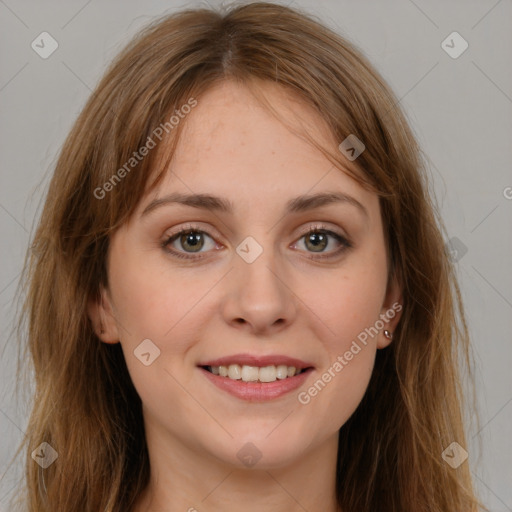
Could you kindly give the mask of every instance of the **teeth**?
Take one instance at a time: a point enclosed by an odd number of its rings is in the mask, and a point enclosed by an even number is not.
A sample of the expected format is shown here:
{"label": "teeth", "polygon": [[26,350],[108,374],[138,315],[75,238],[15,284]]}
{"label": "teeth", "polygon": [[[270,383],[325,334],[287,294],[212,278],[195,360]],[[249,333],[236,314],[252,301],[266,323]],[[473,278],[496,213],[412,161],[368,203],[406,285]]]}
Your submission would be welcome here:
{"label": "teeth", "polygon": [[233,364],[228,366],[212,366],[207,368],[215,375],[219,375],[223,377],[227,377],[233,380],[241,380],[245,382],[273,382],[277,380],[282,380],[297,375],[303,371],[295,367],[283,365],[276,366],[272,365],[271,366],[259,367],[244,365]]}
{"label": "teeth", "polygon": [[278,365],[277,367],[276,376],[278,377],[276,378],[281,380],[287,378],[288,374],[288,367],[285,365]]}
{"label": "teeth", "polygon": [[240,365],[236,364],[235,364],[228,366],[228,377],[231,379],[236,380],[240,380],[242,376],[241,375],[241,369]]}
{"label": "teeth", "polygon": [[277,368],[274,366],[268,366],[260,368],[257,372],[259,375],[259,380],[262,382],[273,382],[276,380],[277,376]]}
{"label": "teeth", "polygon": [[243,365],[245,366],[242,366],[241,375],[241,379],[245,382],[253,382],[258,380],[260,371],[257,367],[247,366]]}

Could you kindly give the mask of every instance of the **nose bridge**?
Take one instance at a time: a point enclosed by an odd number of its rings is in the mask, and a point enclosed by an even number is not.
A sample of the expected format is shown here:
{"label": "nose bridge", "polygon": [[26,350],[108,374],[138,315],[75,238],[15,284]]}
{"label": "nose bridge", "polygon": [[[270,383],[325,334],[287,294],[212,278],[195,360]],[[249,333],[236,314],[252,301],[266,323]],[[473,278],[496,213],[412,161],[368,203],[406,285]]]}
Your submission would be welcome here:
{"label": "nose bridge", "polygon": [[232,287],[231,306],[228,313],[231,321],[236,319],[239,323],[241,319],[258,329],[270,328],[274,323],[290,322],[293,314],[293,295],[286,283],[286,278],[284,274],[284,267],[281,263],[270,234],[262,232],[261,234],[246,237],[236,248],[236,256],[234,260],[234,271],[231,277],[233,283]]}
{"label": "nose bridge", "polygon": [[278,258],[270,234],[257,234],[260,243],[254,236],[248,236],[237,246],[236,250],[238,258],[235,259],[236,277],[242,287],[246,288],[244,291],[249,293],[254,292],[276,295],[281,295],[281,291],[282,283],[278,275],[282,267],[277,260]]}

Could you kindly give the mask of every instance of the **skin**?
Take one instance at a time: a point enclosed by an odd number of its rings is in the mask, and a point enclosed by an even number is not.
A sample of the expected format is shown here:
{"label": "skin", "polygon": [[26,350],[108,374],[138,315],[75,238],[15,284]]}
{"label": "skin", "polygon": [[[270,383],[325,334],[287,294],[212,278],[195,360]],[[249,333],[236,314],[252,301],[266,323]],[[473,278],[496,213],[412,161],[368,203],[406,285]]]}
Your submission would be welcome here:
{"label": "skin", "polygon": [[[397,302],[401,303],[401,291],[395,280],[386,288],[388,264],[378,197],[362,187],[264,109],[247,88],[226,80],[208,91],[188,116],[172,165],[162,185],[144,197],[132,219],[112,236],[108,257],[109,289],[102,289],[102,302],[89,304],[89,314],[101,341],[121,344],[133,383],[141,398],[151,467],[151,482],[133,510],[148,511],[239,510],[241,503],[246,512],[269,510],[285,512],[309,510],[338,511],[335,496],[337,432],[359,405],[372,373],[376,351],[390,343],[381,330],[306,406],[298,402],[297,393],[310,387],[352,343],[363,330],[371,326]],[[252,403],[233,397],[211,384],[197,367],[200,362],[237,353],[283,354],[310,362],[315,368],[300,389],[272,401]],[[270,82],[261,88],[281,117],[316,134],[319,141],[336,148],[338,144],[317,112]],[[141,216],[148,203],[172,192],[207,193],[227,198],[235,205],[234,215],[169,203]],[[368,218],[349,203],[333,203],[307,212],[284,214],[285,202],[301,194],[334,191],[351,195],[367,209]],[[161,243],[190,222],[206,232],[200,253],[176,240],[167,247],[202,259],[177,259],[164,250]],[[319,253],[301,230],[320,223],[347,238],[354,246],[334,255],[341,244],[331,235]],[[150,339],[162,351],[150,366],[144,366],[133,353],[143,339]],[[264,250],[254,262],[246,263],[235,250],[248,235],[254,238]],[[236,454],[248,442],[254,443],[262,457],[253,467],[245,467]],[[393,332],[400,317],[398,313],[383,327]],[[333,255],[321,261],[315,259],[320,253]]]}

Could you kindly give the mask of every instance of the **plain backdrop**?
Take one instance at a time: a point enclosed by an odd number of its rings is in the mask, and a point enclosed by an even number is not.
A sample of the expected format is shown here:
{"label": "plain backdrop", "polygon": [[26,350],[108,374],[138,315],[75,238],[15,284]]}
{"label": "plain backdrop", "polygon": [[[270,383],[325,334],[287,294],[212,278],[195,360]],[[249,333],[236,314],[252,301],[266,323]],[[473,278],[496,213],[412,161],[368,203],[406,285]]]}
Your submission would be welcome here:
{"label": "plain backdrop", "polygon": [[[447,247],[453,249],[475,351],[477,385],[481,427],[468,431],[468,460],[482,500],[494,512],[512,511],[512,374],[512,166],[512,0],[452,1],[400,0],[334,1],[295,0],[291,5],[303,8],[352,41],[370,60],[393,88],[429,161],[437,199],[448,234]],[[63,0],[0,0],[0,327],[0,511],[7,510],[8,499],[23,471],[21,458],[7,467],[22,437],[28,418],[27,406],[15,395],[16,341],[10,334],[16,312],[14,299],[22,263],[58,152],[74,121],[109,62],[137,30],[156,17],[188,6],[207,6],[207,2]],[[43,32],[47,32],[59,43],[56,51],[44,60],[30,45]],[[456,57],[467,41],[468,49]],[[220,3],[208,0],[213,7]]]}

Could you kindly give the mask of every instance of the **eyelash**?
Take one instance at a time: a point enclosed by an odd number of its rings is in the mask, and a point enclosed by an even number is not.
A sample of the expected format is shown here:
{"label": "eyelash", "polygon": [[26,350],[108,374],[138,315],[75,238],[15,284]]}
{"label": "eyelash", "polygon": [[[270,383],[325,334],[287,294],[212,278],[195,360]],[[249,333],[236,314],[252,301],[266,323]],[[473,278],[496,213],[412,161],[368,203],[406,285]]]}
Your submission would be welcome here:
{"label": "eyelash", "polygon": [[[299,240],[313,233],[321,233],[329,235],[342,244],[340,248],[326,255],[318,255],[312,256],[312,259],[321,260],[334,258],[349,249],[353,247],[351,242],[344,236],[326,228],[326,226],[319,224],[321,225],[310,226],[306,231],[302,233],[298,240]],[[178,251],[171,249],[167,246],[182,235],[191,232],[205,234],[213,239],[214,237],[207,231],[201,229],[197,226],[191,224],[171,235],[162,242],[162,248],[173,257],[182,259],[195,260],[201,259],[205,256],[194,256]],[[196,253],[200,255],[205,253]]]}

